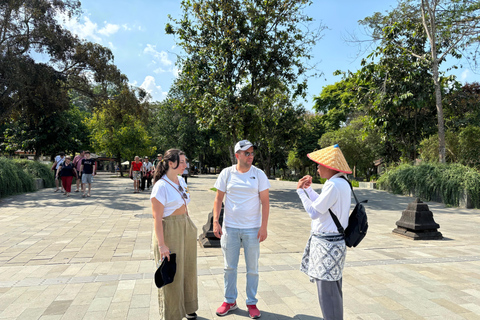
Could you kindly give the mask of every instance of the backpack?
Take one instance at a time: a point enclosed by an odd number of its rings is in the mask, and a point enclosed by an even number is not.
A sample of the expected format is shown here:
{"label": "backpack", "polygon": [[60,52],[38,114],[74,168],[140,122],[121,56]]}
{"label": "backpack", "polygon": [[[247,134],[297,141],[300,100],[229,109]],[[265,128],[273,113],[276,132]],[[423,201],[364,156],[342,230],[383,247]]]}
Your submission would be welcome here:
{"label": "backpack", "polygon": [[349,184],[355,199],[356,205],[349,217],[348,225],[346,229],[344,230],[335,214],[329,209],[330,214],[334,222],[337,227],[339,233],[344,235],[346,245],[349,247],[356,247],[363,239],[366,235],[368,229],[368,225],[367,216],[365,208],[362,203],[368,203],[368,200],[364,200],[359,202],[354,192],[351,184],[346,178],[342,176],[341,178],[345,179]]}

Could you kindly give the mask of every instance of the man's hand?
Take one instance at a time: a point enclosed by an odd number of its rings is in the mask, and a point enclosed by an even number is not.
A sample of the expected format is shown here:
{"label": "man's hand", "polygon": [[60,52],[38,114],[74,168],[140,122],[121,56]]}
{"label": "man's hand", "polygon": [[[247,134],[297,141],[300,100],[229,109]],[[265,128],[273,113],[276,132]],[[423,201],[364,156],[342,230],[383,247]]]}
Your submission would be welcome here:
{"label": "man's hand", "polygon": [[257,240],[258,238],[259,242],[264,242],[262,241],[266,240],[267,236],[267,230],[266,226],[264,229],[264,227],[260,227],[257,237]]}
{"label": "man's hand", "polygon": [[213,230],[214,234],[217,238],[221,238],[221,237],[223,233],[222,234],[222,229],[219,223],[219,221],[214,221],[213,224]]}

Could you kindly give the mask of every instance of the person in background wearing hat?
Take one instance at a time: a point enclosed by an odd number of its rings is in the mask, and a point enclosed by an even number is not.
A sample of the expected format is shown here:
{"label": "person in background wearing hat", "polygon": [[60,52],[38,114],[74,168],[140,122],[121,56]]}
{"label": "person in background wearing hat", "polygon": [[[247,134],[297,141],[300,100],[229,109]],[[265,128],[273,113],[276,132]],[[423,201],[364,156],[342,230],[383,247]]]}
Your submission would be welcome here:
{"label": "person in background wearing hat", "polygon": [[65,161],[61,164],[57,170],[57,178],[60,177],[62,182],[62,185],[65,191],[64,194],[68,197],[70,196],[73,177],[76,176],[78,180],[78,175],[75,167],[71,160],[71,156],[65,156]]}
{"label": "person in background wearing hat", "polygon": [[147,190],[151,187],[153,174],[152,176],[153,165],[149,160],[148,156],[145,156],[143,160],[142,169],[142,176],[140,189],[143,191],[145,190],[145,185],[147,185]]}
{"label": "person in background wearing hat", "polygon": [[[235,146],[235,156],[237,160],[237,164],[222,170],[215,184],[217,191],[213,212],[213,228],[215,236],[221,239],[221,245],[224,258],[224,302],[216,311],[217,315],[222,316],[238,308],[236,303],[237,293],[237,267],[241,248],[243,245],[247,272],[246,277],[246,303],[250,317],[254,319],[260,318],[261,314],[256,305],[258,301],[256,297],[259,279],[258,266],[260,250],[260,243],[267,238],[267,228],[269,213],[269,192],[270,184],[266,175],[263,171],[252,165],[254,157],[254,146],[249,140],[241,140]],[[223,222],[223,230],[219,223],[219,218],[223,200],[226,195]]]}
{"label": "person in background wearing hat", "polygon": [[143,164],[142,160],[141,162],[139,156],[135,156],[133,163],[132,161],[131,163],[129,176],[133,179],[134,192],[132,193],[139,193],[139,189],[141,178],[141,172]]}
{"label": "person in background wearing hat", "polygon": [[[87,151],[85,151],[85,158],[81,160],[82,185],[82,188],[83,192],[82,197],[88,196],[89,198],[91,195],[91,185],[93,181],[93,177],[96,173],[96,163],[95,159],[92,159],[90,153],[87,149]],[[87,184],[88,182],[88,193],[86,193],[86,188],[85,184]]]}
{"label": "person in background wearing hat", "polygon": [[197,228],[189,217],[187,205],[190,201],[190,196],[186,184],[180,176],[186,166],[186,158],[184,152],[177,149],[170,149],[165,154],[163,161],[158,165],[154,178],[154,185],[150,197],[154,221],[153,246],[155,261],[159,262],[166,258],[170,261],[170,253],[176,253],[176,273],[173,282],[161,287],[158,294],[159,304],[159,311],[161,319],[167,320],[196,319],[198,307],[197,272]]}
{"label": "person in background wearing hat", "polygon": [[337,228],[330,214],[329,209],[336,215],[344,230],[348,225],[349,214],[351,202],[351,189],[345,176],[352,172],[337,144],[311,153],[307,155],[310,159],[318,164],[318,172],[321,178],[327,179],[320,195],[311,188],[312,177],[307,175],[298,180],[297,192],[307,213],[311,218],[311,234],[306,246],[301,265],[301,271],[307,274],[312,282],[316,282],[320,306],[325,320],[343,320],[343,307],[342,276],[346,253],[346,247],[343,235],[339,233]]}
{"label": "person in background wearing hat", "polygon": [[162,154],[158,154],[156,159],[153,162],[153,174],[154,174],[156,169],[158,165],[162,160],[163,159],[163,155]]}

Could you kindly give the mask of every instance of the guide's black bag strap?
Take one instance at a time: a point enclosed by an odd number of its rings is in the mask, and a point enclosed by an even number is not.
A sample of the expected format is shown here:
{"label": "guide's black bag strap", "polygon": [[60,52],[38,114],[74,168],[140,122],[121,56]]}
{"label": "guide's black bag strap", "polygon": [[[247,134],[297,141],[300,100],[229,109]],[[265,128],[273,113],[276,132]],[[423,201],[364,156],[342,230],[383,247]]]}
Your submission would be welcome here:
{"label": "guide's black bag strap", "polygon": [[[345,230],[344,229],[340,223],[336,215],[332,212],[330,208],[329,207],[329,211],[332,218],[336,226],[339,233],[343,235],[345,234]],[[353,190],[353,187],[349,180],[345,177],[344,176],[340,176],[340,178],[344,179],[349,185],[354,196],[357,205],[359,202]],[[362,203],[366,203],[369,201],[367,200],[363,200]]]}

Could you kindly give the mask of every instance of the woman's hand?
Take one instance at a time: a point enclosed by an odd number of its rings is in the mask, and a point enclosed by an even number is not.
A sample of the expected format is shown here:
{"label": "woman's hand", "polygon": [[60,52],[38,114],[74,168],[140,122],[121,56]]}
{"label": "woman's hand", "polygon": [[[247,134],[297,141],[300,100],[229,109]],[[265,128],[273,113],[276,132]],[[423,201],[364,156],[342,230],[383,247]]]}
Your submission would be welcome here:
{"label": "woman's hand", "polygon": [[170,262],[170,251],[168,247],[164,244],[165,245],[159,245],[159,250],[162,262],[166,257]]}

